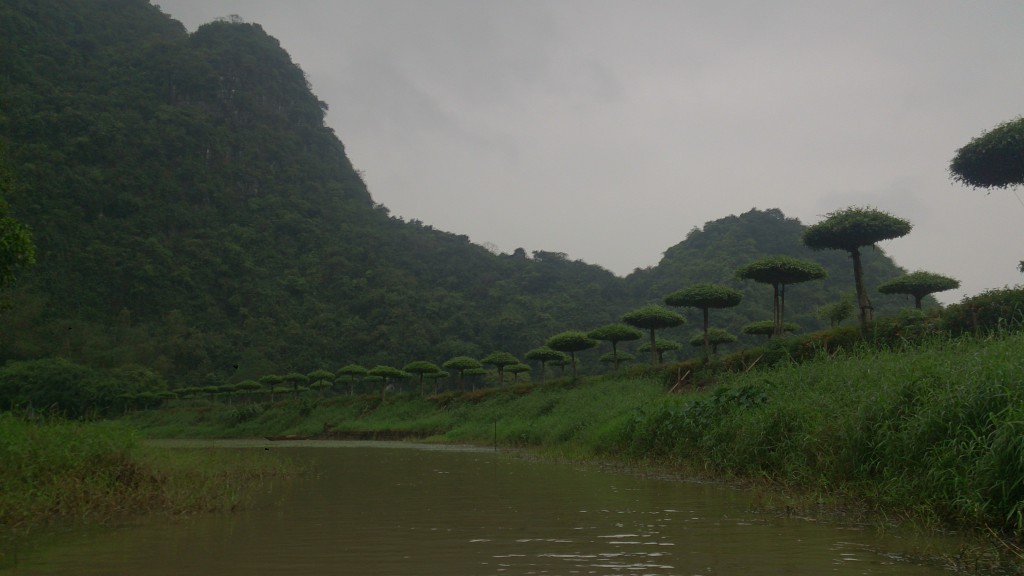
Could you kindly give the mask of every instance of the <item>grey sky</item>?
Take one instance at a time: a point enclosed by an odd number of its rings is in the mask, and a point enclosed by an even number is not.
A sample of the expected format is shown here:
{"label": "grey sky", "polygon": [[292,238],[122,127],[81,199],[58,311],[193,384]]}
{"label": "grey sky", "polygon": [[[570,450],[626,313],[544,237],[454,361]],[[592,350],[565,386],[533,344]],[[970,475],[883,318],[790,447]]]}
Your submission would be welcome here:
{"label": "grey sky", "polygon": [[903,268],[930,270],[960,279],[964,288],[938,295],[944,302],[1023,280],[1015,266],[1024,258],[1024,206],[1014,190],[978,191],[950,183],[947,169],[955,150],[983,132],[1023,113],[1024,2],[1014,1],[808,1],[504,0],[158,0],[163,10],[190,28],[231,13],[263,26],[307,73],[315,93],[330,106],[328,118],[375,197],[395,214],[494,245],[506,253],[516,249],[558,251],[622,274],[659,262],[662,252],[704,222],[755,208],[776,208],[811,225],[829,212],[852,205],[873,206],[913,221],[911,235],[881,245]]}

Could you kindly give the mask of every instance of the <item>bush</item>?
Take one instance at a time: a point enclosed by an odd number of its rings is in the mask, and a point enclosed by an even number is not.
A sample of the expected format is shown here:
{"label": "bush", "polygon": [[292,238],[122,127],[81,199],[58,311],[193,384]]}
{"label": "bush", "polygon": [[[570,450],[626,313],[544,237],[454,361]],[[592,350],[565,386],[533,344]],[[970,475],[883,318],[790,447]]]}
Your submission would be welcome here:
{"label": "bush", "polygon": [[990,290],[977,295],[965,298],[961,303],[947,307],[942,316],[942,328],[955,335],[970,334],[984,335],[1001,332],[1019,332],[1024,324],[1024,288],[1017,287]]}

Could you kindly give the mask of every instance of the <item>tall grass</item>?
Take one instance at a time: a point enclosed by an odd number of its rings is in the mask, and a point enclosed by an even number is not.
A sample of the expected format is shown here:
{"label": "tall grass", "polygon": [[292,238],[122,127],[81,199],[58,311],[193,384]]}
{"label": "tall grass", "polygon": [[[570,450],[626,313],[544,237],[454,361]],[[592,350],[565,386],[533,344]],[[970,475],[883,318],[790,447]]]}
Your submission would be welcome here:
{"label": "tall grass", "polygon": [[849,493],[881,507],[914,510],[956,525],[987,525],[1019,533],[1024,532],[1024,338],[1020,334],[985,341],[937,339],[925,345],[899,350],[860,349],[838,357],[822,357],[801,365],[782,365],[768,371],[735,376],[713,391],[685,398],[673,398],[652,409],[638,410],[623,431],[619,446],[635,458],[681,459],[724,473],[765,477],[787,484]]}
{"label": "tall grass", "polygon": [[30,422],[9,413],[0,414],[0,531],[21,532],[58,520],[93,523],[103,523],[133,515],[156,512],[178,514],[233,509],[267,476],[287,473],[286,464],[265,457],[226,452],[148,449],[140,445],[138,435],[123,424],[114,422],[87,423],[71,421]]}

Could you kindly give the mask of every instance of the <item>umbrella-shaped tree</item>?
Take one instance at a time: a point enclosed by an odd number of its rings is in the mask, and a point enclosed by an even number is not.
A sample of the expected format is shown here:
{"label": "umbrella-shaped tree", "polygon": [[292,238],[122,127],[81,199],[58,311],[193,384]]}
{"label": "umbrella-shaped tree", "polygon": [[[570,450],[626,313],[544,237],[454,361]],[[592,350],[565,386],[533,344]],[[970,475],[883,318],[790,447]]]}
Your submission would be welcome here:
{"label": "umbrella-shaped tree", "polygon": [[613,364],[618,366],[624,363],[633,361],[636,359],[636,355],[626,352],[613,353],[609,352],[600,357],[599,361],[606,364]]}
{"label": "umbrella-shaped tree", "polygon": [[337,371],[336,375],[340,377],[346,375],[349,379],[349,394],[350,396],[354,394],[354,383],[357,377],[361,378],[367,374],[367,369],[361,365],[352,363],[344,366]]}
{"label": "umbrella-shaped tree", "polygon": [[283,378],[281,376],[272,374],[263,376],[259,380],[260,383],[268,387],[270,392],[270,400],[272,404],[274,401],[274,397],[275,387],[279,385],[283,382]]}
{"label": "umbrella-shaped tree", "polygon": [[299,386],[307,384],[309,382],[309,378],[305,374],[294,372],[283,375],[282,377],[284,382],[292,386],[293,396],[297,397],[299,392]]}
{"label": "umbrella-shaped tree", "polygon": [[671,306],[693,307],[702,310],[703,316],[703,332],[705,336],[704,356],[706,362],[710,355],[709,322],[709,309],[714,308],[718,309],[733,307],[739,304],[742,299],[742,294],[734,289],[722,285],[706,284],[697,284],[674,292],[665,297],[665,303]]}
{"label": "umbrella-shaped tree", "polygon": [[805,229],[802,238],[803,243],[814,250],[830,249],[843,250],[849,253],[853,261],[855,285],[862,329],[866,329],[868,324],[873,318],[873,308],[864,286],[863,269],[860,248],[873,245],[880,241],[902,237],[910,232],[912,224],[908,221],[879,210],[870,208],[852,207],[828,214],[824,220]]}
{"label": "umbrella-shaped tree", "polygon": [[649,331],[649,348],[651,356],[651,364],[656,365],[659,358],[655,347],[656,330],[678,326],[685,323],[685,318],[679,314],[657,305],[648,305],[625,314],[622,318],[623,322],[632,326]]}
{"label": "umbrella-shaped tree", "polygon": [[544,370],[546,365],[558,361],[563,361],[567,364],[570,359],[569,355],[559,351],[550,349],[547,345],[529,351],[524,355],[528,359],[540,362],[541,372],[540,381],[544,380]]}
{"label": "umbrella-shaped tree", "polygon": [[366,371],[368,375],[379,378],[381,382],[381,398],[384,399],[389,381],[392,381],[410,376],[410,374],[392,366],[378,365]]}
{"label": "umbrella-shaped tree", "polygon": [[513,355],[507,352],[494,352],[480,359],[481,364],[494,366],[497,370],[499,381],[499,386],[503,386],[503,375],[506,367],[514,364],[518,364],[519,360]]}
{"label": "umbrella-shaped tree", "polygon": [[318,389],[322,394],[323,389],[331,386],[335,377],[335,375],[329,371],[321,369],[319,369],[306,374],[312,387]]}
{"label": "umbrella-shaped tree", "polygon": [[456,356],[443,363],[442,366],[445,370],[452,370],[458,372],[459,376],[459,385],[461,390],[465,391],[464,381],[464,377],[467,370],[478,369],[482,368],[482,364],[474,358],[467,356]]}
{"label": "umbrella-shaped tree", "polygon": [[597,345],[597,341],[589,337],[586,332],[576,331],[565,331],[549,338],[545,344],[547,347],[557,351],[568,353],[570,356],[574,380],[577,376],[577,365],[574,353],[592,348]]}
{"label": "umbrella-shaped tree", "polygon": [[921,309],[922,299],[929,294],[959,288],[960,284],[958,280],[946,276],[924,271],[915,271],[892,279],[880,285],[878,291],[884,294],[907,294],[915,297],[915,309]]}
{"label": "umbrella-shaped tree", "polygon": [[826,270],[820,265],[816,263],[786,256],[769,256],[749,263],[738,269],[736,273],[738,278],[752,280],[759,283],[770,284],[773,288],[773,303],[774,335],[781,336],[784,332],[785,292],[786,285],[796,284],[812,280],[823,279],[827,276]]}
{"label": "umbrella-shaped tree", "polygon": [[724,329],[711,327],[708,331],[706,335],[702,333],[697,333],[691,338],[689,342],[691,346],[698,347],[703,346],[706,338],[711,347],[711,354],[717,354],[717,349],[719,345],[733,343],[737,341],[737,337]]}
{"label": "umbrella-shaped tree", "polygon": [[999,125],[987,132],[973,139],[969,143],[957,150],[949,168],[952,179],[965,185],[977,188],[1005,188],[1024,184],[1024,116]]}
{"label": "umbrella-shaped tree", "polygon": [[405,365],[403,369],[406,372],[418,376],[419,388],[420,395],[423,396],[423,381],[426,374],[431,374],[441,372],[441,368],[435,364],[427,361],[414,361]]}
{"label": "umbrella-shaped tree", "polygon": [[613,323],[601,327],[591,331],[588,336],[595,340],[611,342],[612,348],[612,354],[614,369],[618,370],[619,366],[617,344],[623,341],[631,341],[640,339],[644,335],[639,330],[629,325],[618,323]]}
{"label": "umbrella-shaped tree", "polygon": [[519,374],[528,372],[532,369],[526,364],[522,363],[517,363],[505,367],[505,371],[513,374],[514,382],[517,382]]}
{"label": "umbrella-shaped tree", "polygon": [[656,338],[652,349],[651,343],[647,342],[637,347],[637,353],[644,353],[653,352],[657,357],[659,363],[663,362],[663,356],[665,352],[672,351],[677,351],[682,349],[682,345],[677,341],[665,338]]}
{"label": "umbrella-shaped tree", "polygon": [[[774,320],[765,320],[753,322],[743,326],[741,330],[745,334],[765,336],[770,340],[775,333],[776,327]],[[783,332],[794,332],[800,329],[796,323],[786,322],[783,325]]]}
{"label": "umbrella-shaped tree", "polygon": [[433,392],[435,395],[439,393],[438,386],[438,381],[442,378],[447,378],[450,374],[445,371],[441,370],[437,372],[425,373],[423,376],[433,381]]}

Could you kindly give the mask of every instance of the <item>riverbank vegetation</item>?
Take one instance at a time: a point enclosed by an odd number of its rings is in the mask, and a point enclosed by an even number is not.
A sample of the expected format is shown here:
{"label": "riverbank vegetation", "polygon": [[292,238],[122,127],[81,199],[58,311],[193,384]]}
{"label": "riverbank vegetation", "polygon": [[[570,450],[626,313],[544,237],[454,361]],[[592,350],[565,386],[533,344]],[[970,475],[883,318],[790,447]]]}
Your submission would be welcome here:
{"label": "riverbank vegetation", "polygon": [[127,420],[154,436],[201,436],[322,435],[342,437],[420,437],[442,442],[496,443],[502,447],[528,447],[571,458],[617,460],[632,464],[705,471],[718,477],[765,481],[782,488],[815,492],[889,514],[907,514],[937,525],[961,528],[991,527],[1015,539],[1024,534],[1024,359],[1024,335],[1017,333],[978,338],[934,337],[922,343],[881,347],[864,345],[830,351],[822,346],[808,361],[782,360],[771,367],[743,372],[720,371],[715,378],[683,394],[666,394],[666,371],[636,370],[588,380],[559,379],[540,385],[524,385],[426,397],[411,392],[381,399],[378,395],[298,398],[270,404],[229,405],[205,400],[185,402],[159,410],[134,412]]}
{"label": "riverbank vegetation", "polygon": [[141,436],[123,423],[115,422],[45,421],[33,420],[9,413],[0,413],[0,517],[0,535],[6,537],[31,531],[56,522],[86,523],[100,525],[127,520],[145,514],[189,515],[196,513],[232,510],[241,505],[270,478],[286,476],[292,472],[286,462],[264,453],[181,449],[151,449],[143,445]]}

